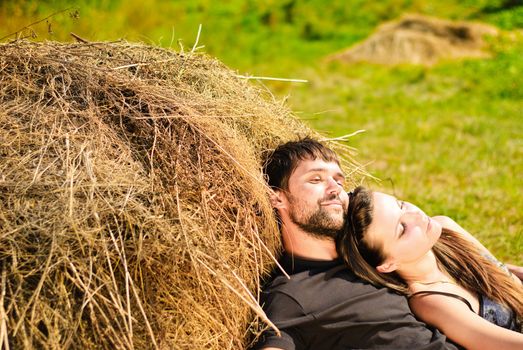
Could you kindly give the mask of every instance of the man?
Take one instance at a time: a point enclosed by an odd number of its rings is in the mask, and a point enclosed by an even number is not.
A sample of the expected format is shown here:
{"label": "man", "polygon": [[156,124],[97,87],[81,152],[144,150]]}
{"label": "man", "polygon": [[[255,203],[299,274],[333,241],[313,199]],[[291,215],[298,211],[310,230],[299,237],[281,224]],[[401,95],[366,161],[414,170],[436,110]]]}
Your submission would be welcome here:
{"label": "man", "polygon": [[282,333],[279,337],[271,328],[263,334],[256,348],[266,350],[335,349],[458,349],[439,332],[416,320],[409,308],[406,298],[392,293],[385,288],[377,288],[357,278],[338,258],[334,238],[343,225],[349,198],[343,188],[344,178],[336,153],[310,137],[294,142],[289,142],[280,146],[270,155],[265,164],[264,170],[269,186],[274,190],[270,200],[278,215],[285,251],[280,262],[291,278],[278,274],[263,290],[262,304],[267,315]]}

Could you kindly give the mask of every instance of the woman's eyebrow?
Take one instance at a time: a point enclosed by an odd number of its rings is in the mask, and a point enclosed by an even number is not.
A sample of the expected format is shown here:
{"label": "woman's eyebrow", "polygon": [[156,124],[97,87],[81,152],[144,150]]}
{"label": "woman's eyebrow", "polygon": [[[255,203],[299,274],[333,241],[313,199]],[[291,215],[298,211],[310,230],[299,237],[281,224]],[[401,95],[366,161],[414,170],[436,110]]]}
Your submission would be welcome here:
{"label": "woman's eyebrow", "polygon": [[[398,240],[400,237],[400,231],[398,229],[401,224],[401,215],[400,215],[396,224],[395,235]],[[396,197],[396,202],[399,208],[402,209],[401,206],[401,201],[399,201]]]}

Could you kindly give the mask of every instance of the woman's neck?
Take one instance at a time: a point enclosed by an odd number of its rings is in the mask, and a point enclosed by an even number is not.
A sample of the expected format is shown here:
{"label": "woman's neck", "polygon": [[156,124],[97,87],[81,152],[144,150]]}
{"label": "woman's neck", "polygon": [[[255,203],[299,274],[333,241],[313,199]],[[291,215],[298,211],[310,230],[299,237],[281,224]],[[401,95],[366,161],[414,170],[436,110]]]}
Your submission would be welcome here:
{"label": "woman's neck", "polygon": [[417,261],[404,265],[397,270],[398,274],[407,284],[410,288],[415,283],[419,283],[424,284],[434,282],[450,281],[451,279],[449,275],[440,269],[437,263],[436,258],[433,252],[430,251]]}

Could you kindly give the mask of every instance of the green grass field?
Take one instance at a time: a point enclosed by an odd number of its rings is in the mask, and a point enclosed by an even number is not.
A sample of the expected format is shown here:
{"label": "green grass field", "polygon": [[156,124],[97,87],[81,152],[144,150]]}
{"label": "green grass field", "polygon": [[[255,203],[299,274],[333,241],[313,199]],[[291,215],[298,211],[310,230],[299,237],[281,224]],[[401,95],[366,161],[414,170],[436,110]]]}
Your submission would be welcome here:
{"label": "green grass field", "polygon": [[[20,33],[23,37],[36,35],[36,40],[71,40],[70,31],[89,40],[118,40],[140,41],[180,50],[191,50],[201,23],[202,29],[198,45],[206,45],[198,50],[217,57],[241,74],[306,79],[309,83],[262,82],[280,99],[285,99],[297,115],[315,128],[333,137],[348,134],[361,129],[367,131],[351,138],[349,144],[359,149],[358,160],[382,182],[368,181],[373,188],[391,192],[422,207],[427,213],[451,216],[482,241],[500,258],[508,262],[523,264],[523,65],[523,5],[508,7],[509,1],[434,1],[396,0],[370,2],[357,0],[324,2],[318,0],[262,1],[149,1],[145,4],[136,0],[122,1],[82,0],[74,7],[58,14]],[[406,12],[428,14],[444,18],[483,21],[497,26],[504,31],[499,37],[490,39],[492,58],[445,62],[430,68],[406,65],[391,67],[368,64],[350,64],[328,63],[322,58],[364,39],[382,22],[396,18]],[[14,5],[0,1],[1,37],[68,7],[68,1],[41,2],[24,0]]]}

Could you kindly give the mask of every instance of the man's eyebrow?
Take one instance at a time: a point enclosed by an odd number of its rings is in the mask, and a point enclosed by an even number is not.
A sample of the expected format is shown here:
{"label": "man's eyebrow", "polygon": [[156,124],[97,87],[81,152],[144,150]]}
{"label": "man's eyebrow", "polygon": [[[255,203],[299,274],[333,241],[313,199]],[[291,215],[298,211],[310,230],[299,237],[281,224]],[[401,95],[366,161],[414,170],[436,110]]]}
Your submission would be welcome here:
{"label": "man's eyebrow", "polygon": [[[305,173],[318,172],[323,172],[323,173],[327,172],[327,169],[325,168],[312,168],[314,169],[310,169]],[[336,175],[337,176],[342,178],[345,179],[345,175],[341,172],[337,172]]]}

